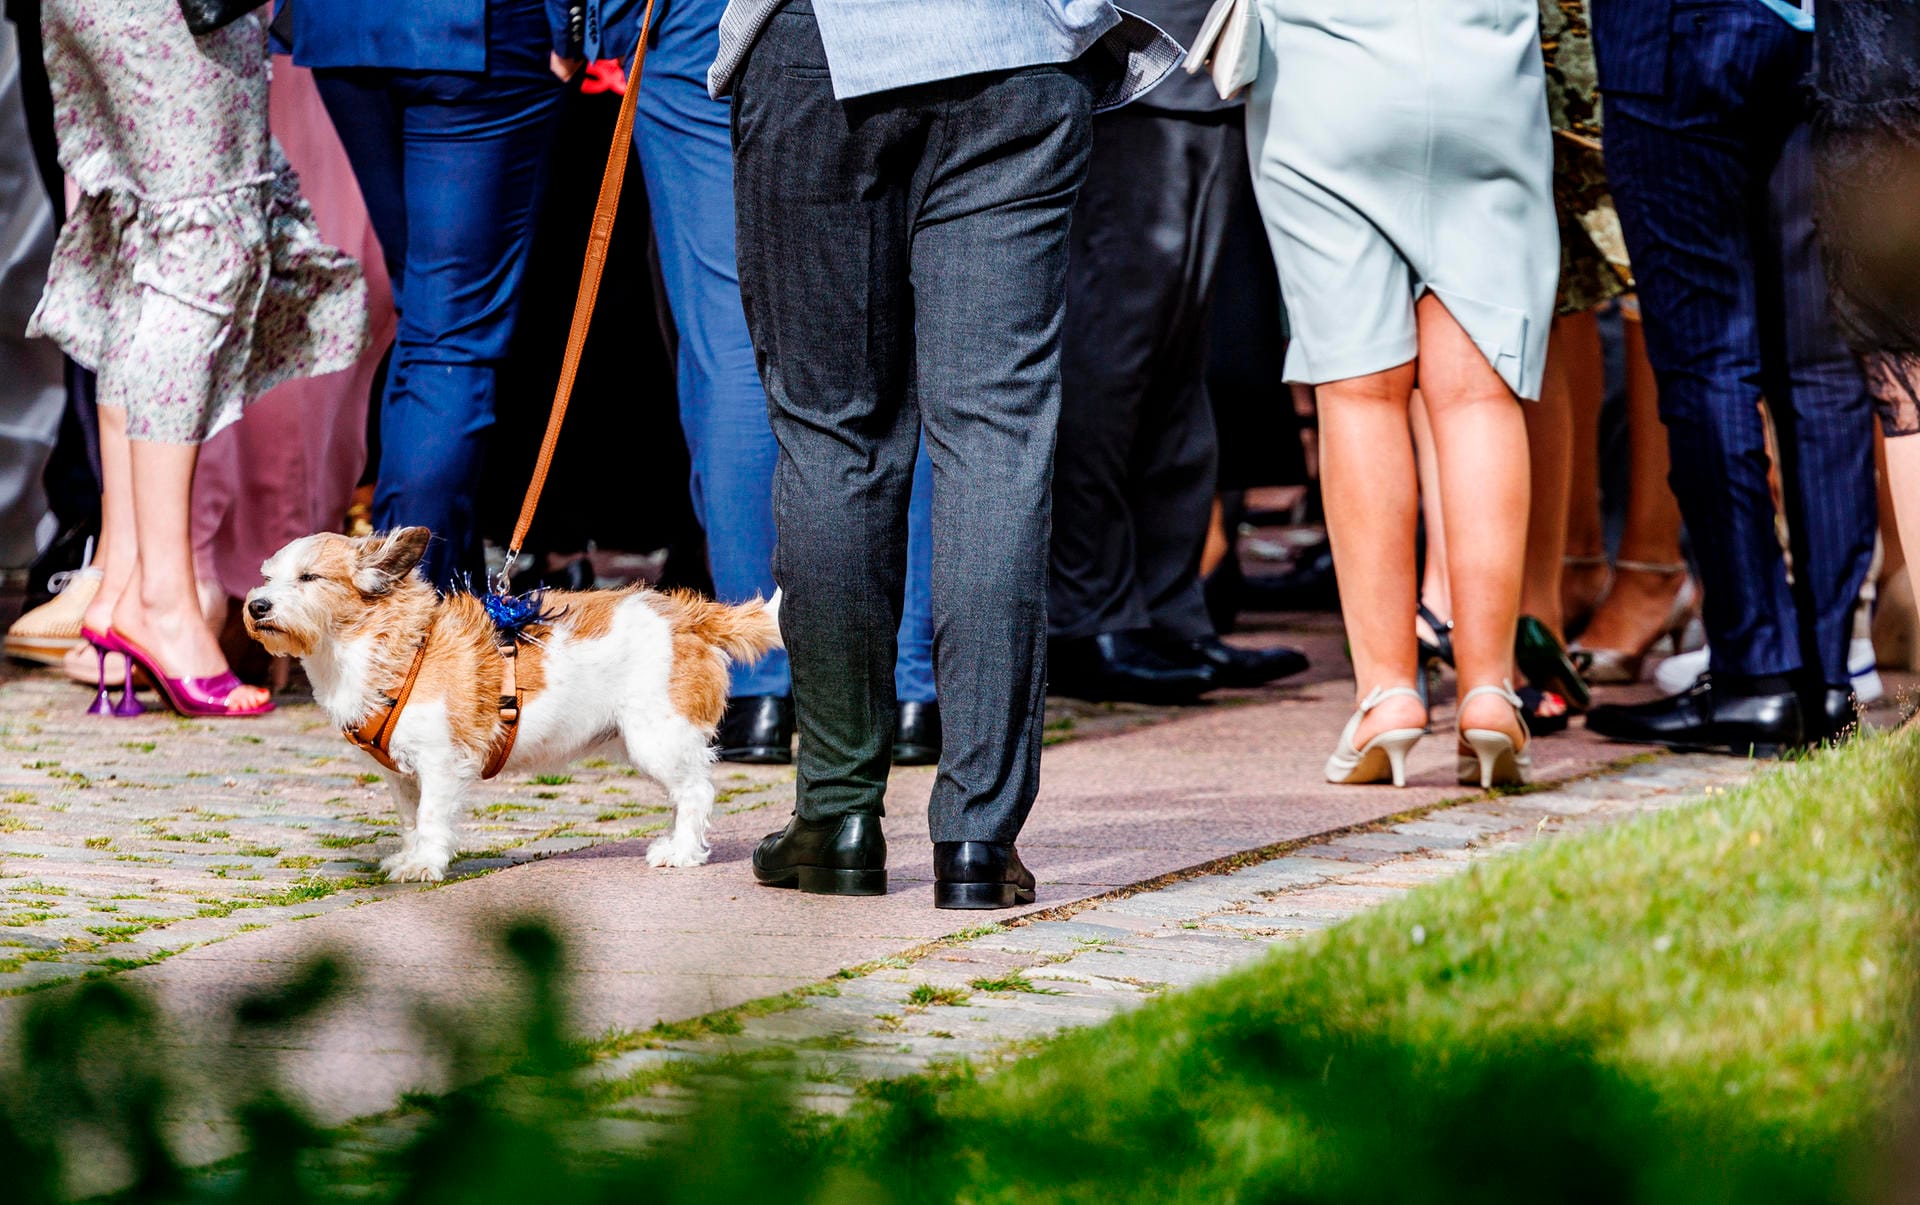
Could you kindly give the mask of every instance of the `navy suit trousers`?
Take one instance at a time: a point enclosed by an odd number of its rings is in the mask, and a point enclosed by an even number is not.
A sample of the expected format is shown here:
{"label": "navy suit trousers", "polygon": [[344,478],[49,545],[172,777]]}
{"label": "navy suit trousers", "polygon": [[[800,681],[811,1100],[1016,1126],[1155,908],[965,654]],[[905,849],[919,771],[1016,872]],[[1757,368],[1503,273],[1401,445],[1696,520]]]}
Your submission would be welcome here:
{"label": "navy suit trousers", "polygon": [[373,519],[379,528],[424,524],[435,534],[423,567],[443,591],[469,575],[477,587],[485,574],[474,508],[489,432],[494,422],[497,367],[508,352],[564,87],[547,69],[543,9],[535,5],[490,31],[496,40],[486,74],[327,67],[314,72],[318,88],[353,167],[393,283],[398,330],[380,413],[381,454]]}
{"label": "navy suit trousers", "polygon": [[[1851,611],[1871,559],[1876,522],[1870,403],[1860,372],[1833,322],[1811,215],[1811,167],[1804,87],[1811,42],[1757,4],[1675,5],[1664,95],[1608,91],[1606,122],[1608,172],[1640,291],[1649,355],[1659,380],[1661,414],[1669,430],[1673,487],[1683,512],[1705,588],[1705,617],[1716,675],[1739,678],[1799,673],[1845,689]],[[1791,577],[1777,534],[1762,398],[1774,425],[1792,557]]]}

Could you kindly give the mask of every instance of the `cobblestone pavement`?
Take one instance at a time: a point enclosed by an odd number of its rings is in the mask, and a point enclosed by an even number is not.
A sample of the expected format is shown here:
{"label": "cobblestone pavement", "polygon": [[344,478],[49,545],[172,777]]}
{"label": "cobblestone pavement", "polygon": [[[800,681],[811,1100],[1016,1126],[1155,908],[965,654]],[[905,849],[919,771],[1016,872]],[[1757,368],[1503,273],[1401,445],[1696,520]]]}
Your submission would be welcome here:
{"label": "cobblestone pavement", "polygon": [[[129,969],[232,935],[426,888],[386,883],[377,875],[377,860],[398,846],[398,823],[383,779],[369,758],[351,749],[313,703],[295,696],[269,716],[244,722],[184,720],[158,709],[136,719],[112,720],[85,715],[88,692],[50,672],[15,669],[0,687],[0,996],[27,991],[86,973]],[[646,836],[665,827],[671,815],[662,791],[623,765],[593,760],[560,775],[482,785],[462,827],[463,847],[451,875],[469,876],[600,843]],[[763,808],[782,816],[791,805],[790,768],[722,765],[714,770],[723,814]],[[1049,743],[1119,731],[1166,718],[1166,709],[1089,705],[1055,700],[1048,719]]]}
{"label": "cobblestone pavement", "polygon": [[644,1140],[666,1130],[708,1079],[736,1075],[740,1061],[796,1053],[804,1078],[800,1101],[819,1110],[844,1111],[864,1083],[934,1070],[966,1060],[979,1070],[1021,1053],[1037,1038],[1104,1021],[1166,990],[1191,986],[1258,959],[1274,948],[1466,869],[1476,861],[1644,813],[1692,803],[1747,781],[1763,764],[1701,755],[1670,755],[1548,790],[1492,797],[1435,809],[1408,821],[1330,835],[1254,865],[1097,900],[1010,926],[993,924],[906,956],[882,960],[769,1002],[612,1041],[615,1052],[590,1068],[609,1104],[603,1122],[614,1137]]}

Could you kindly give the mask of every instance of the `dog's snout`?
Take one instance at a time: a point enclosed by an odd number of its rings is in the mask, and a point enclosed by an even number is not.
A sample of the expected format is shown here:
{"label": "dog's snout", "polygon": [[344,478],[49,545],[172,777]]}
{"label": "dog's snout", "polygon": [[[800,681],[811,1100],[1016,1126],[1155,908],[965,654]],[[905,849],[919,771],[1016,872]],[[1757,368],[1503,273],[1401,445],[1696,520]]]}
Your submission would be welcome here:
{"label": "dog's snout", "polygon": [[269,599],[261,597],[254,597],[247,602],[247,611],[250,617],[257,621],[265,618],[272,610],[272,604]]}

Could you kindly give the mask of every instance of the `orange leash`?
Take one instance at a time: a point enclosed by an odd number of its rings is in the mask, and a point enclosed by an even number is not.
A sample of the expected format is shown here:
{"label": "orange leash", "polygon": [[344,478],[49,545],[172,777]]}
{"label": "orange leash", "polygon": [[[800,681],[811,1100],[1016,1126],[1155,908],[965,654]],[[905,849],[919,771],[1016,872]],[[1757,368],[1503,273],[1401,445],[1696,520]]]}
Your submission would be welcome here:
{"label": "orange leash", "polygon": [[600,188],[556,394],[532,476],[506,555],[505,567],[495,589],[506,592],[506,574],[517,561],[543,492],[591,324],[628,162],[636,105],[654,10],[654,0],[647,0],[643,19]]}

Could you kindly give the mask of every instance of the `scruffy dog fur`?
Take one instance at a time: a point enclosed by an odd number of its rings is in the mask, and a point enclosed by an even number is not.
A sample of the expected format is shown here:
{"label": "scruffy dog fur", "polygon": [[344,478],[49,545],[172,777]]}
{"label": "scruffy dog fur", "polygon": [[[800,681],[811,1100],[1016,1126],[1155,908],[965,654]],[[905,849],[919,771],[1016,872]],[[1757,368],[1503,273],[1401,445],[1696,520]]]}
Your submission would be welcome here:
{"label": "scruffy dog fur", "polygon": [[[263,564],[264,583],[249,593],[245,610],[247,631],[270,652],[301,658],[318,700],[338,726],[357,729],[404,678],[423,634],[428,646],[409,700],[396,725],[388,750],[401,772],[388,775],[404,831],[401,848],[380,864],[391,880],[441,880],[453,855],[460,803],[480,776],[499,728],[497,702],[503,674],[491,624],[478,598],[462,593],[443,598],[416,570],[430,537],[426,528],[413,527],[357,538],[321,533],[293,541]],[[516,659],[524,703],[517,740],[502,775],[542,772],[617,745],[636,768],[665,787],[676,810],[673,831],[650,845],[647,860],[656,867],[700,865],[710,856],[706,836],[714,796],[709,743],[725,706],[730,660],[752,661],[780,644],[775,602],[725,606],[693,594],[635,589],[552,594],[546,600],[553,621],[527,629],[535,648]]]}

